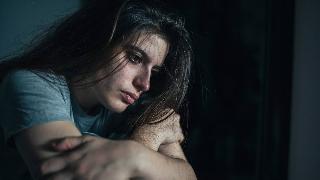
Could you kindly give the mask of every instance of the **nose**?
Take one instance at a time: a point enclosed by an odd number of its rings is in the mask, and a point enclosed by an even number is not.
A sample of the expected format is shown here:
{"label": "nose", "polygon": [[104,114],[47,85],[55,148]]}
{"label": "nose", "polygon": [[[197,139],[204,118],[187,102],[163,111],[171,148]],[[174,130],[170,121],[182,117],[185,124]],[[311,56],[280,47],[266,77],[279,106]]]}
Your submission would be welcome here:
{"label": "nose", "polygon": [[134,87],[139,91],[145,92],[149,90],[150,88],[150,84],[151,70],[146,70],[142,72],[140,72],[138,73],[133,82]]}

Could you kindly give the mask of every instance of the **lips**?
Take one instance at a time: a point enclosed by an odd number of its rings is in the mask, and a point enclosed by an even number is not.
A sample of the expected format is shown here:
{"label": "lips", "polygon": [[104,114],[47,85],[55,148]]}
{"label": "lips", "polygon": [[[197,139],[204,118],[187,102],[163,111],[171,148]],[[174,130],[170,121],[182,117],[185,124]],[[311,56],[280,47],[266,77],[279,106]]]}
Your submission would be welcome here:
{"label": "lips", "polygon": [[121,91],[122,93],[122,100],[127,104],[132,104],[140,97],[138,96],[133,93],[125,91]]}

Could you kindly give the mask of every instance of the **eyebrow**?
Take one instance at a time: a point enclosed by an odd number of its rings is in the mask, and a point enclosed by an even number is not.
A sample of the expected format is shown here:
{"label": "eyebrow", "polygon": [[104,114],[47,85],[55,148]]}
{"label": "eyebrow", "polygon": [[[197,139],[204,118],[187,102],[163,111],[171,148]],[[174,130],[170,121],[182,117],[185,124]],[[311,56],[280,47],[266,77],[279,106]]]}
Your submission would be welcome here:
{"label": "eyebrow", "polygon": [[[143,57],[149,61],[147,62],[151,62],[151,59],[145,51],[138,47],[133,45],[126,45],[126,49],[127,48],[131,50],[137,51],[142,54]],[[162,66],[160,65],[155,65],[153,68],[157,70],[157,71],[161,69]]]}

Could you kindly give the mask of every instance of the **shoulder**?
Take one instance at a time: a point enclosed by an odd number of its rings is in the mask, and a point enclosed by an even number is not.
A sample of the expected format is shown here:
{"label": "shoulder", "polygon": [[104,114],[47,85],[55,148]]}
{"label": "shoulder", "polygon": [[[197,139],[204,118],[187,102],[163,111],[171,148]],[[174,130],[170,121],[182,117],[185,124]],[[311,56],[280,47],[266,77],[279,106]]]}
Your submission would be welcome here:
{"label": "shoulder", "polygon": [[23,94],[27,94],[31,92],[37,93],[52,94],[62,95],[65,100],[69,95],[69,90],[65,79],[61,76],[54,75],[53,73],[36,71],[30,70],[25,70],[21,69],[19,70],[15,70],[10,72],[3,78],[2,83],[1,82],[3,91],[7,94],[16,94],[14,93]]}
{"label": "shoulder", "polygon": [[36,80],[37,78],[33,72],[28,70],[14,70],[12,71],[11,71],[3,78],[2,83],[3,84],[7,86],[9,85],[13,85],[16,86],[20,84],[20,82],[24,82],[29,81]]}
{"label": "shoulder", "polygon": [[54,82],[52,78],[55,77],[50,74],[43,73],[26,70],[16,70],[7,74],[3,79],[0,88],[0,113],[1,117],[0,124],[3,128],[6,141],[15,134],[23,129],[29,128],[39,124],[46,123],[58,120],[62,120],[73,121],[71,114],[70,96],[66,96],[66,91],[62,91],[63,86],[61,84]]}
{"label": "shoulder", "polygon": [[20,70],[14,70],[8,73],[4,78],[2,82],[2,83],[10,85],[14,85],[16,86],[29,84],[36,85],[34,84],[49,85],[55,85],[53,84],[60,85],[66,85],[64,78],[62,77],[57,76],[52,73],[47,72],[43,72],[31,70],[18,69]]}

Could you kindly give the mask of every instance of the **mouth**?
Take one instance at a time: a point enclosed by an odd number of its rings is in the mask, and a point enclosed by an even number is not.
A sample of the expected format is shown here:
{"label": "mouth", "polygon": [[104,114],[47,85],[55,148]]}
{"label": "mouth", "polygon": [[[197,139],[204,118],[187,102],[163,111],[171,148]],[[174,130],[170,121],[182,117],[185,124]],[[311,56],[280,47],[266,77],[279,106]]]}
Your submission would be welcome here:
{"label": "mouth", "polygon": [[133,93],[125,91],[121,91],[122,99],[125,103],[129,105],[134,103],[139,97],[139,96]]}

